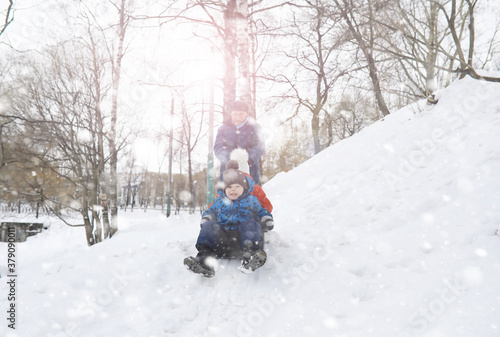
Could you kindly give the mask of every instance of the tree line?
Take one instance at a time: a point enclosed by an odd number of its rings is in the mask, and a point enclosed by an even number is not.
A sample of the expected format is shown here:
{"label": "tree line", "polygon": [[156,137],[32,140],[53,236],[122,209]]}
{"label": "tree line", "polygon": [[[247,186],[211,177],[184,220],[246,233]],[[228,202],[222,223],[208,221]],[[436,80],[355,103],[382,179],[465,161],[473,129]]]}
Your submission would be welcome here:
{"label": "tree line", "polygon": [[[289,170],[331,145],[352,135],[398,108],[424,98],[430,104],[437,104],[436,91],[465,76],[480,80],[499,81],[481,70],[498,70],[500,66],[498,30],[498,20],[478,20],[499,9],[481,0],[302,0],[282,1],[260,0],[181,0],[164,2],[146,1],[139,3],[122,0],[80,2],[70,5],[56,0],[41,13],[59,19],[42,21],[59,33],[41,37],[34,47],[19,46],[21,24],[16,28],[19,10],[12,0],[1,13],[0,40],[0,198],[5,203],[32,202],[41,203],[64,220],[68,209],[80,215],[89,246],[111,237],[118,229],[117,215],[119,208],[164,206],[169,184],[177,205],[187,203],[192,210],[205,204],[207,170],[205,164],[207,135],[209,131],[209,94],[214,91],[215,127],[228,119],[229,104],[237,98],[249,102],[251,116],[264,124],[267,146],[261,165],[264,178],[270,179],[279,172]],[[139,167],[132,148],[140,137],[153,137],[158,147],[158,169]],[[152,126],[141,117],[153,109],[174,117]],[[170,146],[174,163],[184,174],[165,174]]]}

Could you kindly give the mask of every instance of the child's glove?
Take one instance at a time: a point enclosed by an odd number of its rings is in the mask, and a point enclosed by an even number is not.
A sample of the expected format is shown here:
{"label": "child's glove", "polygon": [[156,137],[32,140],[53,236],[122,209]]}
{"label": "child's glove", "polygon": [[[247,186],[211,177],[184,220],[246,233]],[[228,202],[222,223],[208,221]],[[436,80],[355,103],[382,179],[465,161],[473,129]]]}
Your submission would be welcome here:
{"label": "child's glove", "polygon": [[264,216],[263,218],[262,216],[260,223],[264,230],[268,230],[269,231],[273,229],[274,227],[274,221],[272,217],[270,216]]}
{"label": "child's glove", "polygon": [[209,214],[207,215],[205,215],[200,221],[200,229],[202,226],[205,222],[214,220],[213,216]]}

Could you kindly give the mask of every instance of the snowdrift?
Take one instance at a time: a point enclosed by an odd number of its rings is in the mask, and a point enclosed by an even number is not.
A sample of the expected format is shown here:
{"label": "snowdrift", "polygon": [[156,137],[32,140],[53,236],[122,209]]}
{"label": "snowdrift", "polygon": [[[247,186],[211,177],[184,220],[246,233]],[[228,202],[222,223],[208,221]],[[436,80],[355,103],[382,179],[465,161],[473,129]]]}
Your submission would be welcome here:
{"label": "snowdrift", "polygon": [[210,280],[188,272],[182,264],[183,258],[196,253],[194,245],[199,228],[199,215],[166,218],[155,211],[121,212],[120,232],[113,239],[90,248],[86,246],[83,230],[67,228],[55,222],[48,231],[17,245],[17,321],[15,330],[7,328],[8,292],[5,243],[0,244],[0,307],[5,317],[0,325],[0,335],[25,337],[56,336],[141,336],[248,336],[277,337],[304,336],[347,337],[466,336],[491,337],[500,335],[500,297],[498,293],[500,277],[500,237],[496,235],[500,222],[500,85],[465,78],[438,94],[438,105],[414,104],[394,113],[352,137],[329,148],[290,172],[280,174],[263,186],[273,204],[276,226],[267,238],[268,263],[252,275],[244,275],[237,270],[238,261],[220,261],[216,276]]}

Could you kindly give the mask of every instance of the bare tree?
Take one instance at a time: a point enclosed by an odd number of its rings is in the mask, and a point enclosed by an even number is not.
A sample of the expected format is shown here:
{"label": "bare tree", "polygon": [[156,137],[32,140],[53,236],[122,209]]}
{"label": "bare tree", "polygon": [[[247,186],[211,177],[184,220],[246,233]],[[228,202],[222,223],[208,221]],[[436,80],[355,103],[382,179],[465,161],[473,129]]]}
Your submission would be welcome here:
{"label": "bare tree", "polygon": [[[64,220],[62,209],[73,209],[81,214],[85,226],[88,244],[92,245],[102,240],[102,217],[99,199],[102,161],[104,157],[101,148],[102,140],[100,136],[104,134],[102,116],[96,109],[95,92],[93,74],[103,75],[101,71],[91,72],[87,82],[83,79],[78,79],[78,74],[84,73],[93,66],[103,66],[99,63],[87,63],[85,58],[69,54],[69,49],[74,49],[74,44],[70,47],[63,46],[47,51],[47,58],[39,58],[38,63],[32,62],[25,65],[25,69],[30,69],[29,74],[17,77],[26,89],[13,96],[12,112],[21,117],[17,132],[25,135],[25,141],[31,145],[27,151],[34,158],[41,169],[50,170],[57,176],[61,187],[55,194],[50,194],[48,190],[44,190],[47,205]],[[86,86],[92,87],[94,91],[89,91]]]}
{"label": "bare tree", "polygon": [[236,70],[237,42],[236,29],[237,31],[236,22],[236,13],[237,5],[236,0],[227,0],[227,4],[223,10],[224,20],[224,29],[218,31],[223,34],[222,36],[224,43],[224,63],[223,92],[223,113],[225,121],[229,121],[230,117],[229,112],[231,103],[236,100],[236,91],[237,85]]}
{"label": "bare tree", "polygon": [[267,149],[263,157],[262,175],[267,179],[272,179],[278,172],[286,172],[301,164],[303,162],[310,158],[313,153],[309,140],[310,136],[308,132],[308,123],[302,122],[298,120],[290,120],[286,122],[286,126],[283,131],[286,135],[281,143]]}
{"label": "bare tree", "polygon": [[[376,45],[376,50],[385,54],[397,61],[403,73],[408,88],[415,88],[414,97],[425,97],[431,103],[436,103],[433,92],[440,87],[445,87],[450,83],[452,74],[456,73],[463,77],[468,74],[475,78],[481,78],[494,81],[498,80],[491,77],[482,77],[477,74],[474,63],[475,48],[475,10],[478,2],[468,0],[428,1],[421,0],[417,1],[399,0],[394,2],[386,3],[380,16],[376,21],[380,30],[385,32]],[[485,62],[492,53],[497,29],[493,35]]]}
{"label": "bare tree", "polygon": [[[473,59],[475,51],[475,10],[478,0],[458,0],[451,0],[451,9],[447,10],[444,5],[439,2],[433,0],[445,17],[449,31],[452,37],[456,51],[456,56],[448,53],[441,48],[440,52],[447,54],[450,58],[459,62],[459,68],[455,71],[459,73],[461,77],[468,75],[474,78],[494,82],[500,82],[500,78],[480,75],[476,71],[473,63]],[[468,21],[468,51],[467,55],[462,40],[460,30],[456,28],[459,26],[461,21],[463,26]],[[459,20],[463,14],[468,20]]]}
{"label": "bare tree", "polygon": [[274,80],[288,85],[288,93],[284,94],[296,102],[295,114],[289,118],[293,118],[305,108],[311,115],[311,127],[314,149],[314,153],[319,153],[323,148],[320,139],[321,114],[329,99],[336,82],[350,71],[349,64],[341,64],[339,59],[341,52],[341,46],[347,41],[336,28],[341,18],[331,16],[324,1],[316,0],[307,2],[307,6],[303,6],[296,12],[292,12],[292,20],[284,33],[292,47],[289,51],[282,51],[289,63],[291,69],[277,76],[269,75]]}
{"label": "bare tree", "polygon": [[[237,79],[237,60],[238,54],[237,25],[238,5],[237,0],[228,0],[224,1],[212,0],[193,0],[186,8],[175,15],[160,16],[160,18],[166,20],[165,22],[178,21],[184,20],[199,25],[203,25],[209,28],[208,35],[202,38],[209,40],[214,47],[223,55],[224,63],[224,73],[222,77],[223,97],[223,113],[225,121],[229,121],[230,117],[228,113],[231,103],[236,99]],[[202,16],[196,11],[201,8]]]}
{"label": "bare tree", "polygon": [[366,6],[360,6],[353,0],[333,0],[342,18],[347,26],[347,30],[351,35],[363,54],[368,67],[369,75],[373,87],[373,91],[380,111],[383,117],[390,113],[383,95],[380,80],[379,72],[374,54],[374,45],[377,37],[374,25],[374,20],[375,16],[372,1],[368,1]]}
{"label": "bare tree", "polygon": [[[97,9],[93,9],[83,4],[84,8],[77,20],[81,20],[86,30],[88,42],[83,41],[95,55],[99,48],[107,53],[102,62],[110,68],[111,81],[110,88],[111,93],[110,97],[109,128],[104,135],[100,135],[100,149],[104,149],[104,142],[107,142],[107,147],[109,151],[109,159],[104,167],[104,160],[101,160],[101,182],[102,196],[107,198],[104,204],[104,238],[112,237],[118,230],[117,214],[118,210],[118,183],[117,176],[118,154],[123,145],[118,143],[118,133],[117,126],[119,103],[119,91],[122,68],[122,60],[126,52],[125,40],[127,29],[131,20],[130,13],[131,9],[125,0],[110,1],[111,7],[115,9],[118,17],[117,21],[103,26],[100,22]],[[103,97],[99,97],[99,90],[96,90],[97,112],[101,113]],[[103,84],[95,83],[96,88]]]}
{"label": "bare tree", "polygon": [[327,146],[354,135],[355,134],[378,119],[375,107],[362,95],[359,92],[356,96],[347,95],[343,96],[339,102],[332,108],[333,112],[325,116],[325,124],[324,132],[328,133],[327,137],[325,137],[328,141]]}
{"label": "bare tree", "polygon": [[[256,21],[260,21],[260,27],[265,27],[264,21],[257,17],[269,10],[289,3],[285,1],[268,1],[272,5],[267,5],[267,1],[229,0],[222,1],[216,0],[193,0],[182,10],[177,15],[159,16],[169,22],[176,20],[186,20],[197,25],[204,25],[208,27],[207,34],[203,38],[209,41],[222,55],[224,62],[224,72],[222,76],[223,98],[222,110],[225,122],[230,122],[229,112],[231,103],[238,98],[248,102],[250,109],[249,115],[255,118],[257,72],[260,67],[256,64],[258,61],[255,52],[259,31],[254,29],[257,25]],[[199,8],[204,15],[199,15]]]}
{"label": "bare tree", "polygon": [[126,158],[125,171],[126,169],[125,175],[123,180],[125,184],[123,187],[122,203],[124,211],[127,211],[129,205],[132,212],[135,205],[136,196],[139,188],[140,179],[140,175],[138,171],[138,167],[136,165],[136,159],[133,153],[131,151],[127,153]]}
{"label": "bare tree", "polygon": [[0,36],[4,33],[8,26],[13,22],[14,18],[14,5],[13,0],[9,0],[9,4],[6,10],[2,11],[2,16],[3,14],[5,18],[3,22],[0,26]]}
{"label": "bare tree", "polygon": [[10,139],[12,126],[15,124],[16,118],[15,116],[11,116],[4,114],[5,112],[1,111],[0,114],[0,170],[12,162],[14,162],[17,160],[13,156],[16,152],[12,149],[14,141]]}
{"label": "bare tree", "polygon": [[399,0],[385,5],[376,21],[379,33],[379,38],[376,42],[375,49],[395,60],[395,64],[403,72],[406,91],[404,95],[411,96],[412,99],[424,97],[433,102],[433,92],[440,86],[438,82],[444,82],[444,78],[439,76],[439,69],[446,68],[449,63],[449,59],[440,57],[438,51],[439,45],[444,43],[448,33],[440,23],[438,14],[439,9],[435,3],[424,0],[413,1],[405,0]]}
{"label": "bare tree", "polygon": [[[6,111],[6,107],[9,103],[9,100],[6,94],[6,90],[4,88],[4,78],[3,75],[0,84],[0,171],[10,160],[9,155],[10,151],[7,151],[8,147],[13,146],[6,140],[6,133],[9,128],[15,121],[15,116],[9,116]],[[0,36],[4,33],[8,26],[13,22],[14,18],[14,5],[13,0],[9,0],[9,4],[6,10],[2,11],[1,13],[5,18],[3,22],[0,26]],[[0,69],[0,74],[4,75],[3,74],[3,69]]]}
{"label": "bare tree", "polygon": [[237,41],[238,62],[239,68],[239,93],[240,99],[246,102],[252,108],[248,115],[254,118],[256,117],[251,92],[251,79],[250,54],[249,49],[250,45],[249,32],[249,15],[248,0],[238,0],[237,3],[235,17],[236,17]]}
{"label": "bare tree", "polygon": [[[117,155],[131,139],[130,135],[135,132],[135,127],[125,127],[118,119],[116,112],[118,108],[117,98],[119,65],[123,56],[123,46],[114,49],[107,42],[104,29],[95,24],[97,20],[90,10],[81,13],[79,24],[74,26],[83,29],[75,32],[79,37],[64,42],[58,47],[49,48],[37,62],[29,61],[20,68],[33,70],[15,75],[24,88],[13,95],[12,112],[18,119],[18,132],[35,145],[30,153],[45,170],[51,170],[63,182],[57,196],[51,194],[45,189],[47,204],[52,207],[54,212],[64,218],[60,210],[65,207],[81,213],[86,232],[88,244],[92,245],[111,236],[113,232],[107,217],[107,210],[111,199],[111,216],[116,215],[117,204],[113,200],[117,199],[116,165]],[[109,55],[117,55],[114,59]]]}
{"label": "bare tree", "polygon": [[[194,182],[193,175],[193,155],[197,145],[207,132],[203,130],[205,112],[202,104],[201,110],[195,108],[193,109],[189,109],[183,95],[181,101],[180,114],[182,118],[182,125],[180,130],[180,136],[175,140],[180,143],[184,150],[187,156],[188,181],[189,191],[193,197]],[[190,205],[190,211],[194,210],[194,199],[192,196]]]}
{"label": "bare tree", "polygon": [[[204,10],[211,25],[222,40],[222,46],[224,61],[223,90],[223,112],[225,121],[229,122],[230,118],[229,113],[231,103],[236,100],[238,92],[239,99],[243,100],[248,103],[251,108],[249,115],[254,118],[256,117],[255,110],[255,98],[252,94],[251,71],[252,67],[250,53],[250,29],[251,19],[248,0],[227,0],[226,4],[221,1],[201,0],[195,2]],[[215,13],[222,13],[223,19],[221,24]],[[214,45],[218,45],[217,41],[213,41]]]}
{"label": "bare tree", "polygon": [[112,77],[112,97],[111,118],[110,133],[108,139],[110,151],[110,174],[109,189],[110,195],[109,199],[110,203],[111,218],[110,225],[110,238],[118,231],[118,193],[117,189],[118,185],[117,176],[118,154],[117,135],[118,101],[118,96],[122,67],[122,60],[125,54],[124,47],[125,34],[130,21],[130,17],[126,12],[126,0],[121,0],[118,4],[112,3],[119,13],[119,22],[117,26],[118,45],[110,50],[109,55],[111,61]]}

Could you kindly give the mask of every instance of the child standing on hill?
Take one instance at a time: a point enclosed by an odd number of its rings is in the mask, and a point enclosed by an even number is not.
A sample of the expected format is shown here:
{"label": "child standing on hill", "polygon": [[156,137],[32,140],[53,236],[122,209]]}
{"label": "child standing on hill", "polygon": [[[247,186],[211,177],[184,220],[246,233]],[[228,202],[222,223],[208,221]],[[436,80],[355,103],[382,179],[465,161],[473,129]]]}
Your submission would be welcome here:
{"label": "child standing on hill", "polygon": [[[267,258],[267,254],[262,249],[261,232],[272,229],[274,225],[271,213],[261,206],[257,198],[250,194],[254,188],[255,182],[237,169],[231,168],[223,172],[223,189],[218,191],[219,195],[209,209],[203,213],[201,221],[201,228],[196,245],[198,252],[197,257],[188,257],[184,259],[184,263],[191,271],[210,277],[215,274],[214,265],[214,258],[230,258],[242,256],[241,271],[246,272],[251,272],[262,266]],[[238,167],[236,162],[228,165],[232,167]]]}

